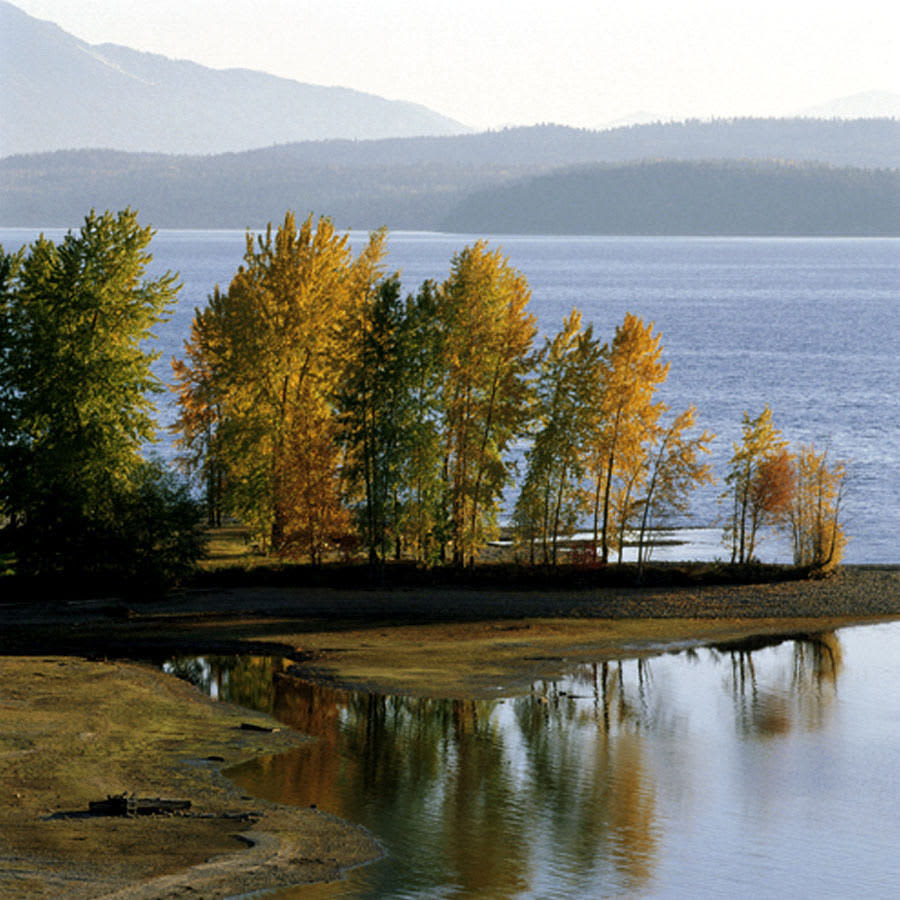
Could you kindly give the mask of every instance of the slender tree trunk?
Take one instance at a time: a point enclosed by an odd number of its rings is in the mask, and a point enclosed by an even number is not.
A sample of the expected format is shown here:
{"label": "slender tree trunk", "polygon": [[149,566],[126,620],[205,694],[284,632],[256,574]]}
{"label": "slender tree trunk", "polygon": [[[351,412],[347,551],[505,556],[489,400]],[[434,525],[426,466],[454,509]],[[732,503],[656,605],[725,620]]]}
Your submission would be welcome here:
{"label": "slender tree trunk", "polygon": [[598,472],[593,508],[593,535],[592,550],[593,562],[597,563],[597,551],[599,532],[599,513],[601,492],[602,480]]}
{"label": "slender tree trunk", "polygon": [[602,545],[601,560],[605,565],[608,561],[609,548],[608,535],[609,509],[610,505],[611,485],[614,463],[614,454],[610,451],[607,467],[603,506],[602,533]]}

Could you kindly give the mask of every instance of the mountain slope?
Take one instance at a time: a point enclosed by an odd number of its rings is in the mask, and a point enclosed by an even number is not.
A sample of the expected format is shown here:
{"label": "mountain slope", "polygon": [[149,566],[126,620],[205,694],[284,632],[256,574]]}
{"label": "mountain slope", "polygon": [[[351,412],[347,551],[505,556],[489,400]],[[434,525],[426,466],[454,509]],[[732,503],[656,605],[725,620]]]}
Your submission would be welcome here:
{"label": "mountain slope", "polygon": [[369,139],[382,137],[461,133],[466,127],[419,105],[389,100],[344,88],[309,85],[241,69],[218,70],[109,44],[95,46],[84,43],[53,24],[30,17],[8,2],[0,0],[0,156],[81,147],[105,147],[122,150],[204,154],[247,149],[294,141],[336,138]]}
{"label": "mountain slope", "polygon": [[354,168],[389,165],[522,166],[543,168],[597,162],[623,162],[653,159],[777,159],[880,168],[900,168],[900,121],[888,119],[838,120],[742,118],[628,126],[600,132],[557,125],[539,125],[452,136],[350,141],[306,142],[259,149],[242,154],[243,164],[273,168],[306,165],[331,165]]}

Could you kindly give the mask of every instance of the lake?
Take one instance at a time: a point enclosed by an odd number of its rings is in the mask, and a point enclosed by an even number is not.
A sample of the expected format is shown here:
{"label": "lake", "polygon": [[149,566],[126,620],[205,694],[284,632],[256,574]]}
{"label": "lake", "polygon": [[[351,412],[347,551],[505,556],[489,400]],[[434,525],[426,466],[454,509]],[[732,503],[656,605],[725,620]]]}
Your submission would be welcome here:
{"label": "lake", "polygon": [[288,674],[286,661],[261,658],[193,658],[167,664],[216,696],[266,711],[317,740],[312,744],[242,765],[226,773],[249,794],[321,809],[368,827],[385,848],[385,858],[332,885],[301,887],[265,895],[280,900],[483,897],[518,898],[850,897],[894,898],[900,881],[900,822],[896,776],[900,768],[899,622],[714,647],[693,647],[648,658],[582,665],[561,681],[535,683],[527,695],[491,700],[449,700],[356,693],[308,683]]}
{"label": "lake", "polygon": [[[900,351],[900,239],[840,239],[545,237],[498,236],[489,238],[528,279],[533,292],[532,307],[543,335],[555,332],[574,304],[607,340],[628,311],[654,322],[672,369],[661,396],[677,411],[694,402],[699,411],[698,425],[716,432],[712,461],[721,480],[745,409],[755,415],[768,402],[777,425],[792,442],[812,442],[849,461],[844,522],[852,541],[844,558],[850,562],[897,562],[900,527]],[[241,260],[245,237],[240,231],[160,231],[153,240],[153,272],[178,271],[184,286],[175,316],[158,330],[159,376],[171,381],[168,359],[180,352],[195,307],[203,304],[216,283],[226,286]],[[390,235],[388,269],[401,271],[405,289],[412,291],[426,278],[445,279],[452,255],[475,240],[477,236],[400,232]],[[697,492],[691,519],[672,524],[698,529],[678,532],[690,542],[680,555],[710,559],[728,555],[715,536],[720,486]],[[8,251],[34,238],[34,230],[0,229],[0,241]],[[770,540],[762,545],[763,558],[788,560],[786,544]],[[174,419],[170,399],[160,409],[163,425]],[[161,445],[163,455],[172,456],[168,436]],[[61,230],[47,230],[48,237],[61,238]]]}

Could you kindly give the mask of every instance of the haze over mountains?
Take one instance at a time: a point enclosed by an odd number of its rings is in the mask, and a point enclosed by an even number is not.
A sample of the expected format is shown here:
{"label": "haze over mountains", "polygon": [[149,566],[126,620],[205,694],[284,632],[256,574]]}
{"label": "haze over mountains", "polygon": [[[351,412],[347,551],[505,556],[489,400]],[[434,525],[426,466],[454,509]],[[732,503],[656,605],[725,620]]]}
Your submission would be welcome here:
{"label": "haze over mountains", "polygon": [[486,231],[541,231],[615,233],[900,234],[900,120],[884,117],[854,118],[853,110],[890,109],[893,95],[862,95],[837,101],[848,118],[737,119],[639,124],[599,131],[548,125],[475,133],[426,109],[349,90],[301,84],[246,70],[216,70],[112,45],[90,46],[0,0],[0,157],[0,226],[77,226],[88,209],[135,207],[155,227],[256,227],[281,218],[285,209],[331,215],[338,227]]}
{"label": "haze over mountains", "polygon": [[369,138],[460,133],[468,130],[465,126],[417,104],[389,100],[350,89],[304,84],[249,70],[220,70],[110,44],[89,45],[52,24],[29,16],[10,3],[0,0],[0,121],[0,156],[65,149],[100,147],[133,151],[202,154],[241,150],[291,141],[333,138]]}

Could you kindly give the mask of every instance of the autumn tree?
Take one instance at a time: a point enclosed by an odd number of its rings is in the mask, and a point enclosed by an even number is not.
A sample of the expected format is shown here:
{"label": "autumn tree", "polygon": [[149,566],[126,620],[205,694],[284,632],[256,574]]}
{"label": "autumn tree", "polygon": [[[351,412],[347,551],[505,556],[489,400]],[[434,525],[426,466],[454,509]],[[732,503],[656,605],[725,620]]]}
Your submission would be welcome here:
{"label": "autumn tree", "polygon": [[507,455],[514,440],[521,434],[530,411],[530,352],[536,330],[534,317],[526,311],[531,294],[526,279],[511,267],[499,250],[490,251],[483,240],[453,256],[450,275],[441,287],[438,314],[441,327],[444,377],[442,395],[444,422],[444,449],[450,533],[455,564],[471,563],[478,548],[495,533],[499,499],[512,474],[512,463]]}
{"label": "autumn tree", "polygon": [[715,435],[705,430],[701,435],[690,438],[686,434],[695,426],[696,412],[695,406],[691,406],[675,417],[668,426],[656,426],[647,453],[645,491],[640,503],[641,512],[638,533],[638,578],[642,575],[644,565],[648,556],[647,533],[654,522],[674,514],[684,514],[688,508],[688,499],[691,491],[702,484],[714,482],[711,466],[703,461],[703,456],[709,453],[709,446]]}
{"label": "autumn tree", "polygon": [[526,454],[526,473],[513,514],[519,537],[527,542],[533,563],[536,544],[540,546],[544,564],[558,564],[558,540],[561,534],[574,530],[585,503],[583,480],[593,417],[592,402],[597,393],[604,351],[593,335],[592,326],[583,327],[580,312],[574,308],[559,333],[547,341],[538,356],[536,386],[536,420],[538,427],[532,445]]}
{"label": "autumn tree", "polygon": [[155,439],[156,424],[151,396],[163,389],[150,367],[156,355],[145,347],[155,325],[167,317],[178,291],[177,277],[169,272],[154,279],[146,278],[152,230],[139,225],[135,212],[127,209],[115,215],[90,213],[78,233],[69,232],[58,245],[41,236],[29,248],[11,256],[0,253],[0,454],[0,504],[11,522],[20,573],[125,576],[137,558],[165,569],[162,532],[185,544],[170,547],[175,572],[180,557],[188,566],[199,549],[190,500],[164,471],[144,460],[142,447]]}
{"label": "autumn tree", "polygon": [[731,512],[725,527],[724,538],[726,545],[731,545],[731,562],[741,564],[749,562],[754,558],[758,533],[761,527],[777,525],[786,510],[790,495],[788,442],[782,439],[781,433],[773,424],[771,411],[767,405],[755,419],[746,411],[743,416],[741,442],[733,444],[733,451],[725,481],[727,487],[721,498],[731,504]]}
{"label": "autumn tree", "polygon": [[645,324],[642,319],[629,313],[617,328],[612,342],[606,353],[601,378],[601,391],[594,404],[595,423],[590,462],[590,474],[593,484],[593,529],[595,558],[599,539],[601,562],[607,563],[612,540],[621,545],[625,524],[634,514],[634,503],[646,474],[644,463],[645,446],[665,408],[663,403],[654,399],[656,391],[668,376],[669,365],[661,361],[662,348],[659,335],[653,334],[653,323]]}
{"label": "autumn tree", "polygon": [[204,447],[213,448],[215,472],[221,477],[223,507],[250,526],[260,544],[281,554],[302,555],[318,562],[331,537],[348,527],[347,512],[342,504],[341,455],[333,397],[346,365],[347,346],[340,331],[379,277],[385,234],[376,232],[355,260],[346,237],[337,234],[329,219],[308,217],[298,228],[291,212],[274,233],[271,225],[256,239],[248,232],[244,261],[224,294],[216,290],[205,309],[197,311],[191,343],[186,346],[188,362],[175,365],[184,446],[195,461]]}
{"label": "autumn tree", "polygon": [[841,505],[846,468],[842,460],[829,464],[827,450],[817,454],[814,445],[803,445],[795,457],[795,483],[787,520],[792,541],[794,561],[796,565],[828,570],[839,564],[847,540],[840,522]]}

